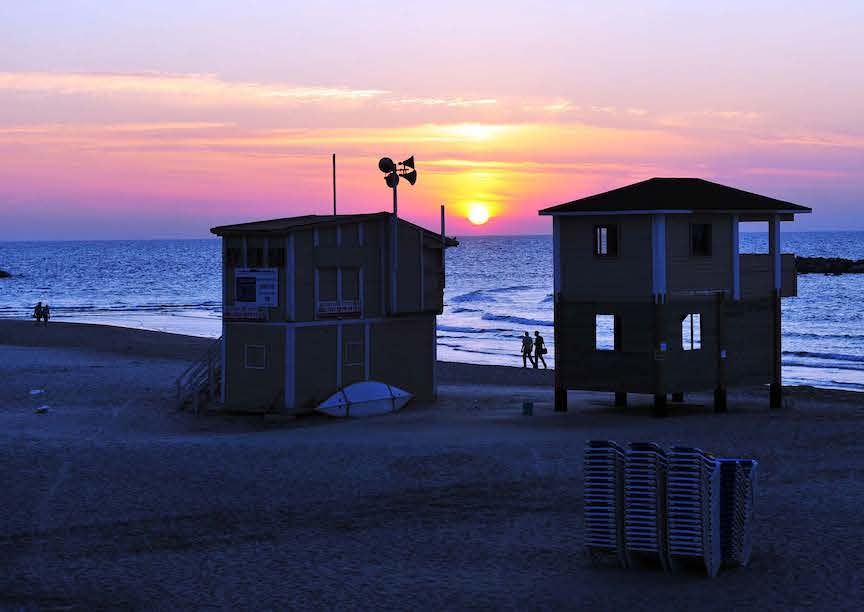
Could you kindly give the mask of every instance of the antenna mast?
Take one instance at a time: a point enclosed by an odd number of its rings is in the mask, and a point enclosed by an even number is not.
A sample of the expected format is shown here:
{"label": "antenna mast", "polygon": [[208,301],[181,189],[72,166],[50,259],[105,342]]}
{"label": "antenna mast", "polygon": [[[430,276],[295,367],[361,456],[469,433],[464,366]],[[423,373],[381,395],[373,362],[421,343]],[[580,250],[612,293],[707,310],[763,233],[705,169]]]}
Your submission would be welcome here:
{"label": "antenna mast", "polygon": [[332,180],[333,202],[333,214],[335,217],[337,213],[336,202],[336,157],[335,152],[332,156]]}

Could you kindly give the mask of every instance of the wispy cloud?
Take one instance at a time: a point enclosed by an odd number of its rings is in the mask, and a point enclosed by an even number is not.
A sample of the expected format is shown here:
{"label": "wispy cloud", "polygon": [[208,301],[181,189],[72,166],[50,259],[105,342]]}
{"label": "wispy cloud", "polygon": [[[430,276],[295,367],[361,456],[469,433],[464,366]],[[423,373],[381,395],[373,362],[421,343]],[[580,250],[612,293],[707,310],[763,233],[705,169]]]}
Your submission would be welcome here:
{"label": "wispy cloud", "polygon": [[385,90],[338,87],[305,86],[228,81],[211,74],[118,73],[82,73],[0,72],[0,91],[53,93],[59,95],[81,95],[102,96],[133,95],[169,97],[176,103],[210,103],[223,105],[227,103],[270,104],[288,101],[299,102],[317,102],[338,100],[349,101],[369,100],[390,93]]}

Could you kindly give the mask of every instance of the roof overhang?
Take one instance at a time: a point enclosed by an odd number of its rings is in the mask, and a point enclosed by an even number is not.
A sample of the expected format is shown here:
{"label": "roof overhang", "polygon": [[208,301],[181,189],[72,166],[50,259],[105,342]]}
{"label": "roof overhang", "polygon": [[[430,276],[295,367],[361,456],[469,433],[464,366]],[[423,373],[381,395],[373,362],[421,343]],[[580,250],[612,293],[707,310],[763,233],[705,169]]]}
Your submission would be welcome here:
{"label": "roof overhang", "polygon": [[737,215],[744,220],[767,220],[774,215],[779,215],[782,220],[792,220],[795,214],[806,214],[811,213],[813,209],[807,209],[791,211],[787,210],[736,210],[732,209],[724,210],[682,210],[678,209],[636,210],[601,211],[567,211],[555,212],[547,209],[537,212],[541,216],[584,217],[611,216],[672,214],[681,215],[709,215],[714,214]]}

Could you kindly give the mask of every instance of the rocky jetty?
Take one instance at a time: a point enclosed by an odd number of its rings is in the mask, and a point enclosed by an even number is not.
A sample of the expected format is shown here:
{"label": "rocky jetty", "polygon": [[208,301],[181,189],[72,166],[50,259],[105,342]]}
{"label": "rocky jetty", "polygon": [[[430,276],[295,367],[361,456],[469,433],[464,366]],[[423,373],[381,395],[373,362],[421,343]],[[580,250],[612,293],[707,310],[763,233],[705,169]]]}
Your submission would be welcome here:
{"label": "rocky jetty", "polygon": [[847,273],[853,273],[864,274],[864,260],[857,260],[838,258],[808,257],[796,257],[796,269],[799,274],[815,273],[832,274],[837,275]]}

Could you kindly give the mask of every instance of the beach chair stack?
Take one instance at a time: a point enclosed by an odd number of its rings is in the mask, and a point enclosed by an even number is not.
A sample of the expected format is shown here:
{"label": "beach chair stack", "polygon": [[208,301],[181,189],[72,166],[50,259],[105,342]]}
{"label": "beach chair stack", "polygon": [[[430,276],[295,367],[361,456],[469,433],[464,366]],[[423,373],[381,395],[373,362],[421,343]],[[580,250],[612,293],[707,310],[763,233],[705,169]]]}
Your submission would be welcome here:
{"label": "beach chair stack", "polygon": [[648,561],[658,563],[668,571],[675,571],[689,565],[698,564],[713,578],[723,566],[743,566],[748,563],[752,547],[751,528],[756,488],[757,461],[745,459],[718,459],[699,448],[676,446],[668,452],[655,443],[632,443],[625,449],[611,441],[589,441],[585,448],[585,513],[586,547],[593,561],[602,555],[614,557],[624,567],[636,567]]}
{"label": "beach chair stack", "polygon": [[585,448],[585,478],[584,497],[586,540],[586,548],[594,561],[603,556],[612,556],[622,565],[626,565],[623,531],[624,519],[624,468],[626,459],[624,450],[613,441],[589,441]]}
{"label": "beach chair stack", "polygon": [[658,561],[665,569],[669,569],[668,550],[666,532],[666,499],[665,495],[667,472],[667,457],[663,449],[655,443],[632,443],[626,453],[625,482],[625,511],[624,515],[625,535],[625,549],[628,565],[634,566],[647,559]]}
{"label": "beach chair stack", "polygon": [[720,525],[722,546],[722,563],[726,566],[746,566],[749,561],[752,544],[750,523],[753,515],[753,504],[755,496],[755,481],[757,462],[753,460],[748,460],[727,458],[718,460],[721,476]]}
{"label": "beach chair stack", "polygon": [[668,522],[669,555],[674,570],[679,564],[691,562],[703,563],[710,577],[716,576],[722,562],[721,511],[721,473],[720,466],[714,457],[697,448],[675,447],[669,453],[668,485],[666,489]]}

